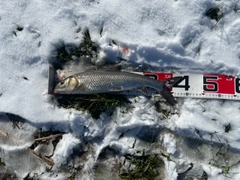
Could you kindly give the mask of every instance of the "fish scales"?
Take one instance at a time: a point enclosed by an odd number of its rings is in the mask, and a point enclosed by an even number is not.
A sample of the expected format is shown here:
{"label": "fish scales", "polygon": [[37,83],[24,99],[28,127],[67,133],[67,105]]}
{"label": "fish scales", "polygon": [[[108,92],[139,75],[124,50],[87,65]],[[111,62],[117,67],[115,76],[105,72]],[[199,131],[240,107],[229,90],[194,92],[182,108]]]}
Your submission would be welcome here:
{"label": "fish scales", "polygon": [[[80,86],[84,84],[85,86],[85,92],[87,93],[88,91],[92,93],[93,91],[97,93],[104,92],[112,91],[129,90],[134,88],[149,87],[153,88],[159,91],[161,91],[164,83],[144,76],[132,73],[126,72],[103,71],[102,71],[88,71],[90,72],[81,73],[74,75],[78,81]],[[77,89],[75,93],[78,93]]]}

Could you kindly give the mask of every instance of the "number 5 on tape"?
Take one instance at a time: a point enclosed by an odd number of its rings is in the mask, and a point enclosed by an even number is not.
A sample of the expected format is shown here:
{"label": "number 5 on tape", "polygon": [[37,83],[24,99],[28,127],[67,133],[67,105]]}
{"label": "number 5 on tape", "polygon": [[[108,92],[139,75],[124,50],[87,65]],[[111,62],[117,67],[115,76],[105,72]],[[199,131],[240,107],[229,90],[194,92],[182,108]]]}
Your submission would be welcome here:
{"label": "number 5 on tape", "polygon": [[203,77],[203,87],[204,93],[211,93],[228,94],[235,94],[235,78],[232,76],[218,75],[208,74],[204,74]]}

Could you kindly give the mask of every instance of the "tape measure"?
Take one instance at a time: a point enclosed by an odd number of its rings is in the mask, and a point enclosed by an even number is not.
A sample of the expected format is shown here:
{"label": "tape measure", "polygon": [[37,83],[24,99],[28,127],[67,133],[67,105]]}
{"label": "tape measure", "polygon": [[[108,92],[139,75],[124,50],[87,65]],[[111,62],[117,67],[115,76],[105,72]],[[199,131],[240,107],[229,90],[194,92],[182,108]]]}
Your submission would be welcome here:
{"label": "tape measure", "polygon": [[192,74],[194,73],[188,74],[169,73],[155,72],[143,72],[142,74],[150,77],[157,80],[165,80],[173,77],[180,76],[182,77],[179,82],[174,85],[172,89],[173,96],[176,97],[183,97],[202,98],[225,99],[240,100],[240,78],[232,76],[230,76],[219,74]]}
{"label": "tape measure", "polygon": [[[202,98],[223,99],[240,100],[240,78],[236,77],[219,74],[206,74],[184,73],[175,73],[153,72],[133,72],[139,74],[144,75],[157,80],[166,80],[173,77],[180,76],[181,78],[173,87],[171,91],[174,97],[183,97]],[[53,67],[49,67],[49,74],[48,93],[51,94],[53,93],[53,90],[56,84],[55,79],[56,71]],[[140,95],[143,93],[136,89],[120,92],[116,94],[135,95]],[[148,88],[148,95],[154,95],[158,94],[154,89]]]}

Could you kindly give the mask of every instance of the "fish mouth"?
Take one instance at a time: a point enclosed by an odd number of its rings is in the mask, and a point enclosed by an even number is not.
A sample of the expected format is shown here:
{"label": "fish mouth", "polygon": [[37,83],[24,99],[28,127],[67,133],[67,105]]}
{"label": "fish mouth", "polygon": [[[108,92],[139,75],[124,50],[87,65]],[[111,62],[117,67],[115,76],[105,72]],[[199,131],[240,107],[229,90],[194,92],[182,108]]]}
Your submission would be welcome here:
{"label": "fish mouth", "polygon": [[54,94],[58,93],[58,90],[54,90],[53,93],[56,93]]}

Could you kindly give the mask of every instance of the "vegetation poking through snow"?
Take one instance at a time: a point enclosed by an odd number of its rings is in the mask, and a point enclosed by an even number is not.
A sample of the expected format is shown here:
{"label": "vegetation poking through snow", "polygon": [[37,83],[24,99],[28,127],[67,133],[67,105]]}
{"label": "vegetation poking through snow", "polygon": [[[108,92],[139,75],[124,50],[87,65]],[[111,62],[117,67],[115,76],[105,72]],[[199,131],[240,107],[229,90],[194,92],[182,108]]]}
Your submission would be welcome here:
{"label": "vegetation poking through snow", "polygon": [[156,109],[156,110],[158,113],[162,113],[164,116],[169,117],[171,114],[171,109],[168,109],[171,107],[168,107],[164,106],[166,107],[162,106],[166,104],[161,103],[163,102],[157,101],[156,101],[154,105]]}
{"label": "vegetation poking through snow", "polygon": [[62,43],[61,45],[57,50],[57,54],[56,56],[59,61],[63,63],[65,63],[71,60],[72,60],[72,52],[70,52],[66,45]]}
{"label": "vegetation poking through snow", "polygon": [[81,57],[92,58],[96,58],[98,57],[98,53],[99,45],[93,41],[92,41],[89,30],[87,29],[81,34],[83,35],[82,40],[79,45],[80,46],[76,47],[72,45],[67,45],[63,43],[60,44],[62,45],[58,48],[57,49],[57,56],[56,54],[57,60],[58,60],[63,63],[65,63],[74,60],[73,56],[74,57],[81,58]]}
{"label": "vegetation poking through snow", "polygon": [[240,9],[240,8],[237,4],[237,2],[234,7],[234,11],[235,13],[239,11]]}
{"label": "vegetation poking through snow", "polygon": [[0,159],[0,166],[5,166],[7,165],[3,162],[1,158]]}
{"label": "vegetation poking through snow", "polygon": [[201,180],[208,180],[208,175],[204,170],[201,178]]}
{"label": "vegetation poking through snow", "polygon": [[229,175],[231,169],[236,166],[239,165],[240,161],[240,160],[236,159],[235,158],[235,162],[228,161],[229,156],[228,151],[230,147],[229,148],[229,144],[228,146],[224,146],[219,148],[218,151],[216,151],[213,157],[216,157],[212,159],[213,160],[209,162],[209,164],[222,170],[222,174],[226,177],[230,175],[230,173]]}
{"label": "vegetation poking through snow", "polygon": [[225,132],[227,133],[232,130],[232,127],[230,123],[226,125],[225,128]]}
{"label": "vegetation poking through snow", "polygon": [[92,41],[89,30],[87,28],[83,33],[83,41],[81,42],[79,47],[78,48],[78,49],[72,54],[78,57],[85,56],[89,56],[93,58],[96,58],[97,56],[98,51],[97,51],[99,47],[98,46],[95,42]]}
{"label": "vegetation poking through snow", "polygon": [[214,163],[209,163],[209,164],[218,168],[222,170],[222,174],[226,177],[228,177],[228,173],[229,174],[231,169],[236,166],[239,165],[240,161],[236,162],[237,163],[226,165],[228,164],[223,165],[216,162]]}
{"label": "vegetation poking through snow", "polygon": [[81,110],[85,111],[86,110],[91,114],[93,118],[98,119],[102,112],[106,112],[106,111],[111,114],[115,108],[116,107],[127,104],[129,102],[125,97],[121,95],[105,94],[91,94],[89,95],[62,95],[58,98],[58,102],[60,107],[69,108],[73,108],[77,110]]}
{"label": "vegetation poking through snow", "polygon": [[132,165],[135,167],[133,168],[128,168],[130,169],[126,172],[120,174],[119,176],[123,179],[134,179],[149,180],[154,179],[159,176],[159,170],[161,166],[164,166],[164,163],[162,159],[157,155],[150,155],[134,156],[129,155],[125,156],[126,160],[130,163],[130,167]]}

